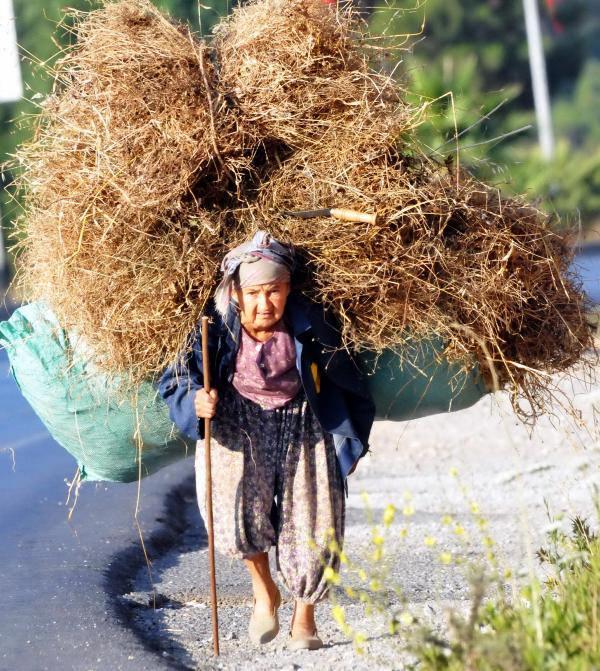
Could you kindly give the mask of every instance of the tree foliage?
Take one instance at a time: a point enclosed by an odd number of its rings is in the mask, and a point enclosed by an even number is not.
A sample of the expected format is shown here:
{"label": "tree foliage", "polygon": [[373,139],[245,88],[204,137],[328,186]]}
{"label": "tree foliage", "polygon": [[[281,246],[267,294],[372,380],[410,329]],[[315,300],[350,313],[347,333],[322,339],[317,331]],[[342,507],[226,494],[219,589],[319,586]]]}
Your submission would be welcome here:
{"label": "tree foliage", "polygon": [[496,184],[508,192],[523,193],[561,215],[567,223],[581,215],[583,225],[589,224],[600,215],[598,188],[600,157],[598,138],[600,91],[598,48],[600,32],[600,10],[584,0],[564,0],[554,4],[554,14],[545,3],[540,2],[545,54],[557,146],[554,159],[548,163],[539,155],[522,0],[428,0],[422,4],[409,6],[402,0],[389,0],[371,16],[371,31],[388,35],[415,34],[404,60],[402,73],[412,100],[430,104],[430,118],[419,128],[419,136],[427,150],[444,158],[459,147],[460,159],[483,179]]}

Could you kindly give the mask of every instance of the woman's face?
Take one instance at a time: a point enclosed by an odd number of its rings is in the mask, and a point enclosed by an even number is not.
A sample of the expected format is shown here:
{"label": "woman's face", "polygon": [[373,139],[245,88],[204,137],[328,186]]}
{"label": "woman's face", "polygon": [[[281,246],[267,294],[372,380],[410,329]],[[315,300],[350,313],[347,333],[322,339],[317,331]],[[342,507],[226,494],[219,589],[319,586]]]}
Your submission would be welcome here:
{"label": "woman's face", "polygon": [[237,298],[240,309],[242,325],[250,332],[258,332],[271,331],[283,316],[287,298],[290,291],[290,285],[288,281],[257,285],[236,289]]}

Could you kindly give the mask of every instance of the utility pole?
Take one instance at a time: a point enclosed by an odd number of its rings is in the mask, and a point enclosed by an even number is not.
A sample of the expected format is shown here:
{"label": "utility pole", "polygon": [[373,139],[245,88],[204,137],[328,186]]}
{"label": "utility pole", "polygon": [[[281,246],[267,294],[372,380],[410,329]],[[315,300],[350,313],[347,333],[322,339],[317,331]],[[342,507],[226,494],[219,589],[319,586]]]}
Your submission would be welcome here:
{"label": "utility pole", "polygon": [[523,0],[528,45],[528,49],[534,101],[538,130],[539,143],[543,157],[548,161],[552,159],[554,154],[554,140],[545,59],[543,51],[542,39],[537,0]]}
{"label": "utility pole", "polygon": [[[0,0],[0,103],[9,103],[19,101],[23,95],[23,87],[19,59],[15,22],[12,0]],[[0,302],[3,302],[10,278],[9,273],[8,256],[6,252],[2,223],[2,213],[0,209]]]}
{"label": "utility pole", "polygon": [[0,78],[0,103],[6,103],[18,101],[23,95],[23,87],[19,60],[15,22],[12,0],[0,0],[0,70],[2,74]]}

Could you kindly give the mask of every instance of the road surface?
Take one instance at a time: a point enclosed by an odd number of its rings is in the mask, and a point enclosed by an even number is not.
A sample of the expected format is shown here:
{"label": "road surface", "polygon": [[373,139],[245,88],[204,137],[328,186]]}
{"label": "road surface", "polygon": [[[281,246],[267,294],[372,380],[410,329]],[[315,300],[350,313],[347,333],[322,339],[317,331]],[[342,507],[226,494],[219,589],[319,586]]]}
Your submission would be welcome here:
{"label": "road surface", "polygon": [[[62,671],[69,669],[84,671],[130,669],[140,670],[173,668],[169,661],[142,643],[126,624],[127,612],[119,608],[118,594],[123,594],[134,569],[144,563],[134,516],[138,485],[86,483],[82,486],[72,519],[68,521],[66,480],[73,476],[76,466],[72,458],[51,439],[10,378],[6,353],[0,350],[0,589],[3,599],[0,615],[0,671]],[[168,496],[191,471],[193,465],[186,459],[142,481],[140,526],[153,557],[166,548],[177,534],[177,495]],[[168,523],[157,521],[164,513],[165,499],[169,502]]]}

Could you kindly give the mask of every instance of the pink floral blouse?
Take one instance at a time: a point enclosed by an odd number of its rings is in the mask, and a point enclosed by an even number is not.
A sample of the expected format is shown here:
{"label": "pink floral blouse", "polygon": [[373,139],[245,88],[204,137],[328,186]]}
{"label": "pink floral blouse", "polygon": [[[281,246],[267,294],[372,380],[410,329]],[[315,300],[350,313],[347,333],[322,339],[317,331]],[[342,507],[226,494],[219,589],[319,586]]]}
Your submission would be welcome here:
{"label": "pink floral blouse", "polygon": [[273,334],[264,344],[258,341],[241,328],[241,341],[236,360],[236,367],[232,383],[234,387],[240,394],[267,409],[274,409],[282,406],[296,396],[302,384],[296,366],[296,351],[293,339],[281,321]]}

